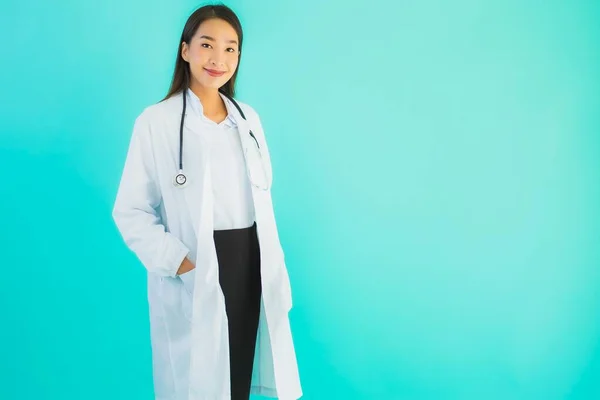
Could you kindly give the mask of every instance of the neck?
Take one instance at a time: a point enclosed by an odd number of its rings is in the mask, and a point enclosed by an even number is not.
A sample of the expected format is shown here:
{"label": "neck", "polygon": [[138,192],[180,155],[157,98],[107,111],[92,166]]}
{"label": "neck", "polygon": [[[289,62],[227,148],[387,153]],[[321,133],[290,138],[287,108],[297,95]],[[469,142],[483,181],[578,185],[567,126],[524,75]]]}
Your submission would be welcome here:
{"label": "neck", "polygon": [[222,99],[217,89],[202,87],[204,86],[196,85],[192,84],[190,87],[191,91],[198,97],[202,105],[205,115],[213,115],[221,113],[224,108],[224,104]]}

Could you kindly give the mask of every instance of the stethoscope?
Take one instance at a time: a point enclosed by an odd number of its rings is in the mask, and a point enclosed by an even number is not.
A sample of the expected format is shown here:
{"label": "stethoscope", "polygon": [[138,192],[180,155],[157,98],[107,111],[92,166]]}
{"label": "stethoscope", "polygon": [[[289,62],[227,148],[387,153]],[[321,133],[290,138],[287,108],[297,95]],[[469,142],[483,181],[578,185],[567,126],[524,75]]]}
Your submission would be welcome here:
{"label": "stethoscope", "polygon": [[[189,182],[183,170],[183,130],[186,111],[186,105],[187,91],[184,90],[182,95],[183,99],[182,116],[181,114],[179,137],[179,167],[178,172],[175,176],[173,182],[176,187],[182,188]],[[246,117],[238,103],[228,95],[222,92],[221,93],[233,103],[243,119],[246,121]],[[256,144],[258,153],[259,153],[264,173],[264,165],[259,143],[251,129],[249,129],[249,133]],[[256,184],[248,172],[249,179],[252,185],[262,190],[268,190],[268,185],[265,178],[265,185]],[[246,155],[246,161],[248,164],[248,159]],[[247,166],[247,171],[250,169]]]}

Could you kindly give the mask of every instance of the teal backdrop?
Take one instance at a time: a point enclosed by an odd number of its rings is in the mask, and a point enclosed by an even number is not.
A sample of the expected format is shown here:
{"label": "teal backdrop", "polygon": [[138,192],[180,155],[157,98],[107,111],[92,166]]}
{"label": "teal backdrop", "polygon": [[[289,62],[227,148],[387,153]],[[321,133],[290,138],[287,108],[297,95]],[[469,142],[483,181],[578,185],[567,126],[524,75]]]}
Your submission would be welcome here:
{"label": "teal backdrop", "polygon": [[[232,0],[228,4],[239,13],[246,35],[237,96],[260,113],[271,148],[274,171],[273,197],[295,300],[291,317],[305,399],[539,400],[600,398],[600,7],[599,1],[440,1],[333,1]],[[189,14],[200,4],[190,1],[4,1],[0,15],[1,54],[0,75],[0,200],[4,214],[0,234],[0,399],[13,400],[148,400],[153,398],[145,270],[122,242],[110,215],[134,120],[144,107],[164,97],[170,80],[180,32]]]}

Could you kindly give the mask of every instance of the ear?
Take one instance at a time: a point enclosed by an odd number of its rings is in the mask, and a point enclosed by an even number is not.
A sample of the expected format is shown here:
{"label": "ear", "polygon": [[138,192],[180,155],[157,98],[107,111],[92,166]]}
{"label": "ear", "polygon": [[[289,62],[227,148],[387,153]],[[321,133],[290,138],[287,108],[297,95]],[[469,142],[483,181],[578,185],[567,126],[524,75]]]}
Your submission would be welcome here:
{"label": "ear", "polygon": [[188,54],[189,48],[188,44],[186,42],[182,42],[182,46],[181,55],[183,59],[187,62],[189,62]]}

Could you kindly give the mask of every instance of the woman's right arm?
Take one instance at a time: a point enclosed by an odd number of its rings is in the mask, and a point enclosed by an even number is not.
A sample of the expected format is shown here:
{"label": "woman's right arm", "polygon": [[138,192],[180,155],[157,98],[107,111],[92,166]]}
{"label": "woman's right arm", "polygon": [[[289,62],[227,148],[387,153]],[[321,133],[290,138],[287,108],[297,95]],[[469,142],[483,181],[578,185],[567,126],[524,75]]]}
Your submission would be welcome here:
{"label": "woman's right arm", "polygon": [[189,250],[179,239],[165,229],[156,210],[161,200],[161,195],[158,183],[149,126],[143,114],[136,119],[113,209],[112,216],[120,233],[128,248],[134,252],[140,261],[148,270],[160,276],[173,277],[194,268],[187,257]]}

